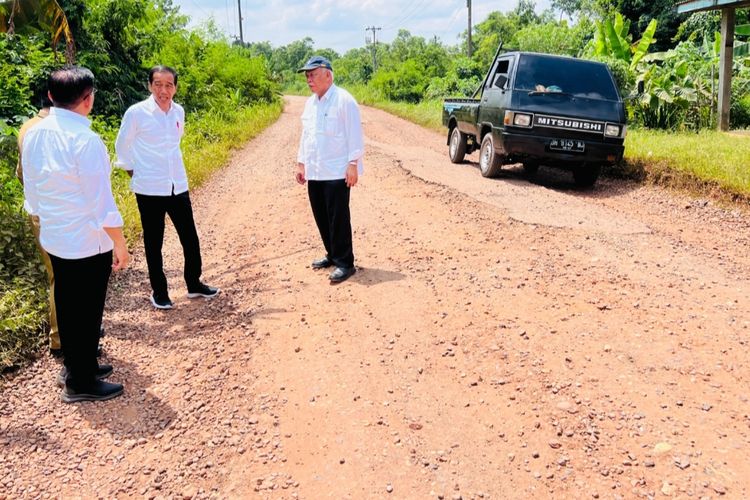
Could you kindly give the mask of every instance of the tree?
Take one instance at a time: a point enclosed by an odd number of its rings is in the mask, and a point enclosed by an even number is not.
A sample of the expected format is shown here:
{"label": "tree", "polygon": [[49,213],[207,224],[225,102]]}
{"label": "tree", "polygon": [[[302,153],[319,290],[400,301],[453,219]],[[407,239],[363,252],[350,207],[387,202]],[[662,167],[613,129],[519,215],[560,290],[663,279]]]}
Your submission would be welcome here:
{"label": "tree", "polygon": [[620,0],[618,10],[627,18],[633,20],[631,27],[631,33],[635,39],[640,39],[652,20],[657,20],[658,26],[655,36],[656,40],[654,45],[656,50],[663,51],[675,46],[674,39],[682,22],[688,17],[678,14],[674,6],[674,0]]}

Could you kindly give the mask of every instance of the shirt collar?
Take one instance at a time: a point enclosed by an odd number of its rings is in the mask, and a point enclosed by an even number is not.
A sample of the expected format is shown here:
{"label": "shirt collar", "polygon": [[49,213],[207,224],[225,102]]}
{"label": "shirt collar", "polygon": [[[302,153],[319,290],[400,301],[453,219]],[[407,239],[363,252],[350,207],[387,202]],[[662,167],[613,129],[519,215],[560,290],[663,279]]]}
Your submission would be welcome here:
{"label": "shirt collar", "polygon": [[63,108],[55,107],[51,107],[49,112],[49,116],[57,116],[63,118],[70,119],[78,122],[87,126],[90,126],[91,122],[88,118],[80,114]]}
{"label": "shirt collar", "polygon": [[[162,111],[155,99],[153,95],[154,94],[150,94],[148,99],[146,101],[146,105],[151,112]],[[166,111],[166,113],[169,113],[174,107],[172,102],[171,101],[169,110]]]}
{"label": "shirt collar", "polygon": [[328,100],[332,97],[334,92],[335,92],[335,84],[332,84],[323,96],[318,99],[318,101],[323,102]]}

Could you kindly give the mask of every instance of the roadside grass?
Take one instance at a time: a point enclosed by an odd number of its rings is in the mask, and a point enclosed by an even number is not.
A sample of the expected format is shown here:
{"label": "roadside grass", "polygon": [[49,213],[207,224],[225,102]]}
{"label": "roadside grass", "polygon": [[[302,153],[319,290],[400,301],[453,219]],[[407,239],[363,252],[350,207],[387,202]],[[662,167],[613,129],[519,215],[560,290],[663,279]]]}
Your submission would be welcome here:
{"label": "roadside grass", "polygon": [[390,113],[427,128],[438,131],[442,131],[442,101],[438,100],[425,100],[415,104],[411,103],[390,101],[385,98],[378,92],[366,86],[355,86],[347,87],[347,89],[357,100],[361,104],[381,109]]}
{"label": "roadside grass", "polygon": [[[30,228],[23,229],[22,225],[28,226],[27,218],[21,211],[20,206],[12,206],[3,215],[3,220],[14,223],[17,227],[13,237],[21,240],[14,242],[13,254],[39,269],[39,273],[28,272],[30,277],[1,279],[0,287],[0,373],[20,366],[33,357],[35,352],[46,346],[48,323],[48,300],[46,276],[41,270],[41,261],[35,249]],[[216,171],[225,165],[233,151],[243,145],[277,120],[283,108],[281,101],[269,104],[262,104],[229,112],[208,111],[198,114],[187,115],[186,134],[182,142],[182,150],[191,189],[197,188]],[[131,247],[141,235],[140,221],[134,196],[129,187],[129,178],[123,170],[115,169],[112,176],[113,193],[125,223],[124,231]],[[102,136],[112,152],[119,123],[96,122],[94,127]],[[15,168],[15,160],[3,162],[3,168]]]}
{"label": "roadside grass", "polygon": [[[620,164],[605,170],[605,175],[639,181],[688,191],[699,196],[706,196],[721,201],[738,202],[750,206],[750,136],[708,130],[699,132],[677,132],[631,128],[626,138],[625,159]],[[445,133],[442,123],[442,100],[430,100],[415,104],[389,101],[365,86],[354,86],[348,88],[361,104],[378,108],[430,129]]]}
{"label": "roadside grass", "polygon": [[630,129],[627,134],[625,153],[626,161],[615,170],[629,178],[680,189],[685,189],[700,195],[712,196],[717,199],[750,203],[750,136],[707,130],[697,132],[674,132],[640,129]]}

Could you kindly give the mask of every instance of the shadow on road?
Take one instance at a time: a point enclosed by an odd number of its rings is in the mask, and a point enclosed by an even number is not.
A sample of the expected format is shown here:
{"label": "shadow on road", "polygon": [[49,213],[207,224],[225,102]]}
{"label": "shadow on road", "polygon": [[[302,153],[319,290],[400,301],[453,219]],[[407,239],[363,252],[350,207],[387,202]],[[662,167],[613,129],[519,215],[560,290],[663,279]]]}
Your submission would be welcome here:
{"label": "shadow on road", "polygon": [[353,277],[348,280],[364,286],[376,286],[387,282],[403,280],[406,276],[403,274],[398,272],[380,269],[358,267],[357,272]]}
{"label": "shadow on road", "polygon": [[[521,163],[517,164],[504,165],[498,177],[487,181],[515,181],[520,184],[524,182],[578,197],[587,198],[604,198],[617,197],[640,187],[639,183],[629,180],[610,177],[603,173],[593,187],[580,187],[575,184],[572,172],[556,168],[541,166],[535,174],[531,175],[525,172]],[[477,174],[481,176],[478,162],[467,160],[464,164],[477,169]]]}

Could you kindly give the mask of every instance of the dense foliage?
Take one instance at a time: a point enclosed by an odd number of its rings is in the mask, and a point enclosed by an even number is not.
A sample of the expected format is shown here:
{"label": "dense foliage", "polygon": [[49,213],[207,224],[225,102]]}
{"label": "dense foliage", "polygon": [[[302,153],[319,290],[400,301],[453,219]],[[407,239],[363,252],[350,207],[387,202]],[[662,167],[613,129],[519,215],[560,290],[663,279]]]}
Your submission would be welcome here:
{"label": "dense foliage", "polygon": [[[276,49],[265,43],[250,45],[250,50],[267,58],[275,79],[288,90],[301,92],[307,89],[302,78],[294,72],[313,53],[325,54],[333,61],[337,82],[343,85],[356,86],[366,85],[369,91],[389,100],[410,103],[442,98],[471,96],[480,84],[499,46],[503,48],[557,54],[601,60],[609,65],[624,97],[634,95],[639,81],[644,81],[645,94],[629,102],[629,117],[631,124],[671,130],[707,128],[715,125],[718,81],[718,50],[716,39],[720,13],[714,12],[677,16],[673,0],[646,2],[639,0],[553,0],[551,9],[539,13],[532,0],[519,0],[511,12],[493,12],[474,26],[472,32],[472,57],[467,56],[468,37],[466,31],[457,45],[447,45],[436,39],[426,40],[401,29],[393,42],[353,49],[340,56],[329,49],[315,50],[313,39],[307,38]],[[739,47],[750,53],[750,26],[737,29],[738,37],[733,88],[732,127],[750,127],[750,101],[746,91],[750,82],[750,59]],[[738,23],[748,22],[748,11],[740,10],[737,14]]]}
{"label": "dense foliage", "polygon": [[[147,71],[154,63],[174,66],[179,73],[177,101],[182,103],[189,114],[185,149],[191,183],[207,175],[209,164],[224,159],[237,129],[253,127],[256,114],[258,126],[264,126],[278,114],[278,86],[271,80],[268,59],[249,48],[229,44],[211,24],[197,30],[188,30],[186,17],[168,0],[58,0],[57,4],[45,0],[50,9],[60,7],[65,12],[76,49],[76,64],[90,68],[96,76],[98,92],[93,113],[94,127],[111,144],[123,113],[129,106],[147,96]],[[0,186],[0,369],[24,357],[41,342],[47,304],[46,279],[22,204],[22,187],[15,177],[17,157],[16,136],[19,126],[40,107],[49,71],[64,64],[65,46],[52,47],[47,21],[30,20],[25,26],[17,22],[15,34],[0,33]],[[127,181],[122,172],[114,172],[113,177],[116,198],[126,220],[126,233],[133,237],[137,221],[133,200],[126,187]],[[204,164],[191,169],[190,163],[197,158]],[[7,3],[0,2],[0,15],[7,10]],[[253,106],[263,103],[273,105],[257,108]]]}

